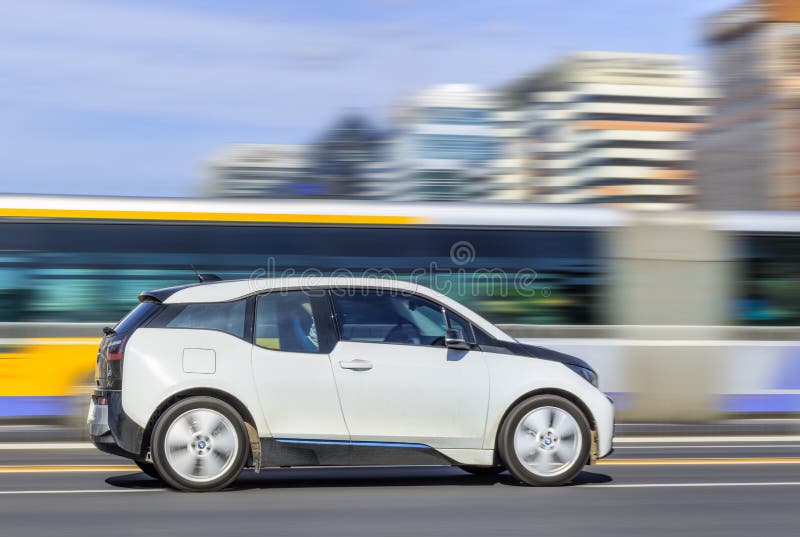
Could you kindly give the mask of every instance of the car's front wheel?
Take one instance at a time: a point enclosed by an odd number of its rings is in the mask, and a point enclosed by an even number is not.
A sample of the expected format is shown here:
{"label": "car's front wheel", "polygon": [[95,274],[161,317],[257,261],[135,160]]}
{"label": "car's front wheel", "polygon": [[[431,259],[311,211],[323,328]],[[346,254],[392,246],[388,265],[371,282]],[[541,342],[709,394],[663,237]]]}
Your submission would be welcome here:
{"label": "car's front wheel", "polygon": [[209,397],[191,397],[179,401],[164,412],[157,421],[152,436],[151,451],[155,468],[164,481],[175,488],[188,491],[208,491],[219,490],[231,484],[240,473],[246,461],[249,449],[244,424],[238,413],[228,404],[218,399]]}
{"label": "car's front wheel", "polygon": [[540,395],[524,400],[511,410],[502,426],[498,440],[498,447],[502,458],[512,475],[530,485],[559,485],[570,481],[581,471],[588,459],[591,440],[588,420],[578,407],[566,399],[550,395]]}

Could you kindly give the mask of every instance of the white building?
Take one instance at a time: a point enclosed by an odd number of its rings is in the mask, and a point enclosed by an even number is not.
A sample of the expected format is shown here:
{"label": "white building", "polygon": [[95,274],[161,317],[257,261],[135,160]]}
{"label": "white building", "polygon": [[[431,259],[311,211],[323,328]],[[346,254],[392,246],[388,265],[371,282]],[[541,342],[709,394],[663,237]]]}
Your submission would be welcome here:
{"label": "white building", "polygon": [[523,118],[527,148],[527,173],[532,201],[548,203],[594,203],[640,209],[669,209],[685,206],[693,200],[693,163],[692,144],[697,129],[706,114],[706,92],[697,85],[694,73],[685,66],[682,57],[637,53],[584,52],[575,54],[548,67],[513,81],[502,90],[505,106],[518,112]]}
{"label": "white building", "polygon": [[394,124],[392,154],[397,181],[389,187],[384,197],[403,200],[426,201],[443,201],[468,199],[476,201],[491,201],[515,196],[509,190],[509,184],[513,184],[514,170],[510,162],[503,162],[504,148],[502,137],[508,134],[501,128],[496,99],[493,94],[470,85],[452,84],[434,87],[417,93],[395,108],[393,115]]}
{"label": "white building", "polygon": [[711,71],[718,98],[714,100],[711,117],[699,140],[698,179],[698,205],[702,210],[800,210],[800,1],[786,1],[754,0],[736,5],[711,16],[705,21],[705,40],[709,50]]}
{"label": "white building", "polygon": [[293,198],[318,196],[320,185],[310,176],[309,163],[309,147],[304,145],[255,144],[237,144],[225,147],[207,162],[206,170],[207,176],[202,194],[211,197],[242,197]]}

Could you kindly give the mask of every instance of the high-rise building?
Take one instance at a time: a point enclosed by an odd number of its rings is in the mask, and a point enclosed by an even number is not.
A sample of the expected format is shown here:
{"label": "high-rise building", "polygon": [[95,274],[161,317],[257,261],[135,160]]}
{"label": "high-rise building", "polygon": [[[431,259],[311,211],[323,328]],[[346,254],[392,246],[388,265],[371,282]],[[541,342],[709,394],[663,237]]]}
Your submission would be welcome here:
{"label": "high-rise building", "polygon": [[323,187],[311,176],[308,146],[302,145],[256,144],[237,144],[225,147],[207,162],[206,171],[207,175],[202,194],[211,197],[255,197],[278,198],[319,197],[323,194]]}
{"label": "high-rise building", "polygon": [[717,94],[708,126],[702,131],[698,145],[698,205],[703,209],[800,210],[800,3],[796,0],[755,0],[727,9],[708,18],[705,25],[705,40],[710,50],[711,68]]}
{"label": "high-rise building", "polygon": [[508,195],[508,182],[501,169],[502,143],[503,132],[498,128],[498,111],[494,94],[466,84],[440,85],[417,93],[395,107],[393,115],[392,154],[399,189],[393,194],[397,199],[418,201],[495,200]]}
{"label": "high-rise building", "polygon": [[325,198],[365,199],[392,198],[394,184],[391,165],[388,161],[387,134],[373,125],[369,119],[361,115],[350,113],[339,118],[311,147],[311,173],[324,187]]}
{"label": "high-rise building", "polygon": [[206,166],[207,178],[203,187],[203,195],[215,197],[324,198],[369,199],[390,197],[395,184],[390,163],[386,161],[387,137],[365,118],[354,114],[347,114],[339,119],[311,145],[252,144],[238,144],[225,147],[208,161]]}
{"label": "high-rise building", "polygon": [[527,156],[522,174],[526,176],[530,201],[547,203],[603,204],[638,209],[671,209],[685,206],[692,201],[692,144],[698,127],[704,119],[706,92],[699,87],[695,75],[679,56],[633,53],[599,52],[581,52],[563,59],[550,66],[514,80],[500,90],[505,108],[517,111],[523,118]]}

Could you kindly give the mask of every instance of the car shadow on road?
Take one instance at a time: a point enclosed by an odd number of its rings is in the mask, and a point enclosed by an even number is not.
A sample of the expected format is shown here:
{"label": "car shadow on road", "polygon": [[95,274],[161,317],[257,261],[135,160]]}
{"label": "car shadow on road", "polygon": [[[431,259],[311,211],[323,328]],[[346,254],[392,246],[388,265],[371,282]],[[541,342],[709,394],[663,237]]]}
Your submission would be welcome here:
{"label": "car shadow on road", "polygon": [[109,477],[104,481],[108,484],[115,487],[131,489],[160,489],[165,487],[165,484],[160,480],[152,478],[141,472],[136,472],[127,474]]}
{"label": "car shadow on road", "polygon": [[[276,468],[264,469],[258,474],[250,470],[245,470],[228,490],[311,488],[340,487],[407,487],[432,486],[492,486],[496,485],[525,486],[507,472],[492,476],[478,476],[469,474],[457,468],[445,467],[364,467],[354,468]],[[138,489],[163,488],[164,484],[160,481],[149,477],[142,473],[133,473],[108,478],[105,482],[114,487]],[[583,471],[567,487],[610,482],[612,478],[606,474]]]}

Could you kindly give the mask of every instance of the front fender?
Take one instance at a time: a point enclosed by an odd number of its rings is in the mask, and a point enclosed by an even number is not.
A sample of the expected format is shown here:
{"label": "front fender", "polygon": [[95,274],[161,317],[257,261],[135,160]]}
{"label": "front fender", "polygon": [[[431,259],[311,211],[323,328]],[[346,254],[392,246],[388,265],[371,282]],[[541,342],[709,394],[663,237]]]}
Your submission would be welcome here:
{"label": "front fender", "polygon": [[[587,418],[594,429],[599,429],[602,421],[602,430],[597,430],[599,450],[604,455],[604,445],[607,438],[610,451],[610,436],[607,432],[608,411],[604,407],[611,404],[601,392],[582,378],[560,363],[528,357],[503,354],[487,353],[486,358],[490,379],[490,389],[489,404],[483,447],[487,449],[495,449],[497,434],[508,411],[519,401],[536,394],[545,393],[562,394],[575,401],[588,412]],[[610,419],[613,427],[613,408]]]}

